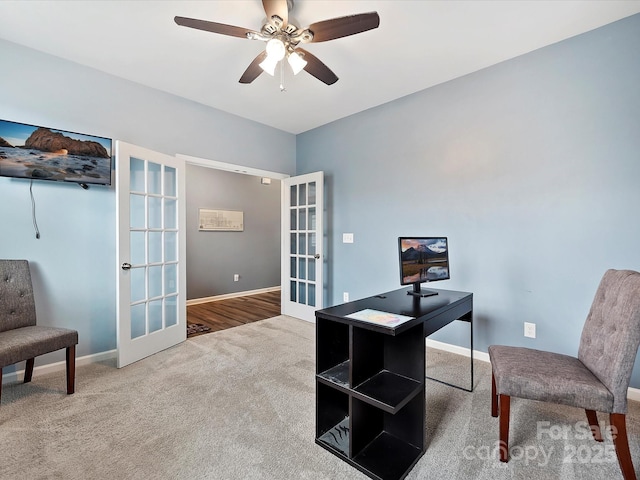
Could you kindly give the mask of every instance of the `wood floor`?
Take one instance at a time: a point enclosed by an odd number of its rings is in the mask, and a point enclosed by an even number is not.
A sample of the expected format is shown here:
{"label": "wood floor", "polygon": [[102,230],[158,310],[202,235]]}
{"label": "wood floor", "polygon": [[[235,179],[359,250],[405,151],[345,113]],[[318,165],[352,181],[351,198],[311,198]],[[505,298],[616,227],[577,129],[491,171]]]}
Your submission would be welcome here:
{"label": "wood floor", "polygon": [[280,303],[280,290],[240,297],[187,306],[187,324],[200,324],[210,327],[210,331],[188,334],[188,338],[225,329],[280,315],[281,308]]}

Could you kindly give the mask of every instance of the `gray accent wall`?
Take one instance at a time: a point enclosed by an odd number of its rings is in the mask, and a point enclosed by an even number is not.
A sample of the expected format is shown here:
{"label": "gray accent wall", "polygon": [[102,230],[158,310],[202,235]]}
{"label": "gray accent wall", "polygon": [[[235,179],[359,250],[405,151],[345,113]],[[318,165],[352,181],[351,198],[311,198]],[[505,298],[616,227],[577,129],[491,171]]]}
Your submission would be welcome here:
{"label": "gray accent wall", "polygon": [[[260,177],[218,170],[187,164],[187,299],[197,299],[226,294],[280,286],[280,221],[281,181],[273,179],[269,185],[262,184]],[[244,231],[199,231],[198,214],[200,209],[243,211]],[[234,282],[234,274],[240,274],[239,282]]]}
{"label": "gray accent wall", "polygon": [[[640,14],[601,28],[335,122],[297,136],[297,174],[324,170],[327,184],[327,304],[341,303],[343,291],[355,299],[399,288],[397,237],[415,235],[449,236],[451,279],[430,286],[474,293],[476,349],[486,352],[489,344],[519,345],[576,355],[581,331],[600,278],[608,268],[640,270]],[[468,347],[468,326],[462,323],[439,331],[433,339]],[[523,337],[524,321],[537,324],[537,339]],[[640,389],[640,368],[636,365],[631,385]],[[343,232],[354,232],[354,244],[341,243]]]}
{"label": "gray accent wall", "polygon": [[[9,120],[113,138],[171,155],[177,153],[288,174],[295,173],[295,136],[291,134],[128,81],[49,55],[8,42],[0,40],[0,58],[5,66],[0,77],[0,118]],[[115,221],[116,203],[114,187],[92,187],[85,191],[77,185],[35,181],[33,187],[41,238],[37,241],[32,224],[28,180],[0,178],[0,257],[24,259],[32,261],[38,315],[40,324],[72,328],[79,330],[78,357],[116,349],[116,292]],[[36,358],[36,366],[64,359],[62,352]],[[263,145],[269,145],[278,155],[265,157]],[[6,367],[5,372],[14,371],[14,367]]]}

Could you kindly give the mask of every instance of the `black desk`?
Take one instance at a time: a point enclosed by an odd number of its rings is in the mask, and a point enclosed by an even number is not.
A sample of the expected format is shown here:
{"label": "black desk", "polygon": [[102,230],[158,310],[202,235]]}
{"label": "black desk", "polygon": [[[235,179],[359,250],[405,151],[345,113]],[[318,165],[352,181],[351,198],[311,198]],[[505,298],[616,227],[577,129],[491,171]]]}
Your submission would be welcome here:
{"label": "black desk", "polygon": [[[425,452],[425,352],[424,338],[457,319],[472,322],[473,293],[439,290],[437,296],[418,298],[407,294],[408,288],[394,291],[316,311],[316,443],[328,450],[374,479],[392,480],[403,479]],[[346,316],[366,309],[371,309],[415,318],[393,327],[352,319]],[[473,367],[471,372],[473,388]]]}

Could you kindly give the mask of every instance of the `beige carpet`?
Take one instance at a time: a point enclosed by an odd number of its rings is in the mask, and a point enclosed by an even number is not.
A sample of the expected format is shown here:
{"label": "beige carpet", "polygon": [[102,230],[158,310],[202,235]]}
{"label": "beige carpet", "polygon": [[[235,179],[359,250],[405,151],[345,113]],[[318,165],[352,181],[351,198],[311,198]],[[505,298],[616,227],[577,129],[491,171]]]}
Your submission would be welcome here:
{"label": "beige carpet", "polygon": [[[4,384],[0,414],[0,479],[188,479],[363,479],[368,478],[314,443],[315,427],[315,325],[287,317],[278,317],[198,337],[118,371],[112,364],[95,364],[77,368],[76,394],[67,397],[64,392],[64,373],[36,375],[31,384]],[[610,440],[602,445],[580,435],[584,411],[512,399],[512,446],[516,455],[523,454],[504,466],[491,455],[497,438],[498,422],[489,415],[490,370],[486,363],[477,362],[476,391],[472,394],[427,381],[427,423],[428,449],[407,479],[622,479]],[[428,374],[456,382],[466,382],[468,374],[468,358],[428,349]],[[629,429],[634,463],[640,468],[640,407],[635,402],[630,409]]]}

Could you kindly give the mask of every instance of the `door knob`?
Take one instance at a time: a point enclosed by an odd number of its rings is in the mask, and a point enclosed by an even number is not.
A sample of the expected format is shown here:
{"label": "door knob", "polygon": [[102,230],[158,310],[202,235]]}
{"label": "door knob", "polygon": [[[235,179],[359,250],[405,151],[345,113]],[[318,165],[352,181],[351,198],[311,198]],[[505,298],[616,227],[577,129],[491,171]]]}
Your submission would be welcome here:
{"label": "door knob", "polygon": [[315,254],[314,257],[315,259],[319,259],[320,258],[320,254]]}
{"label": "door knob", "polygon": [[126,262],[122,264],[121,268],[126,271],[126,270],[130,270],[132,266],[131,265],[131,264]]}

